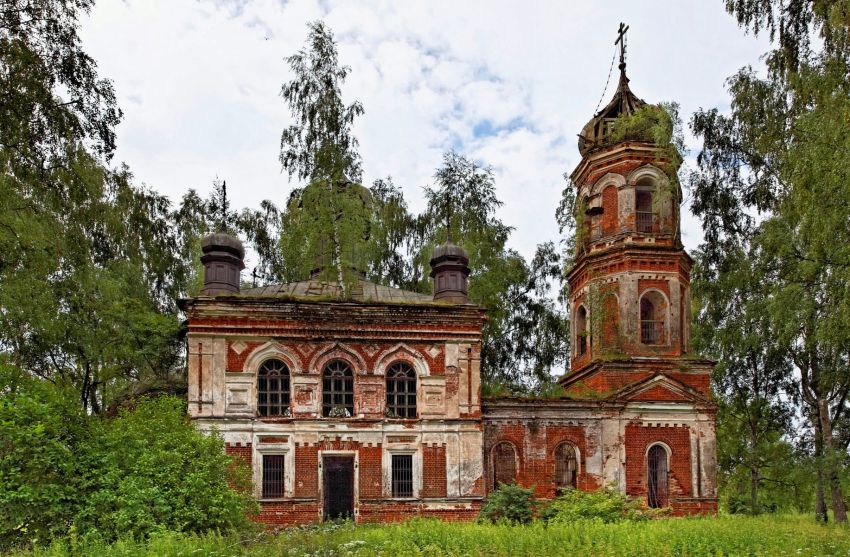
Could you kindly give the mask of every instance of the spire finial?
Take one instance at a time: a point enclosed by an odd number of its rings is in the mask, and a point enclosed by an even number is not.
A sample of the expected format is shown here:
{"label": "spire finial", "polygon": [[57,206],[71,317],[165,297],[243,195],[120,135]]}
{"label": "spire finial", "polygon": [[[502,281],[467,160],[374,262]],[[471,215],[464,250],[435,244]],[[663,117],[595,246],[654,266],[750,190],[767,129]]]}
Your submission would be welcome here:
{"label": "spire finial", "polygon": [[618,33],[618,37],[614,44],[620,44],[620,57],[619,68],[622,74],[626,73],[625,72],[626,64],[625,58],[626,52],[626,46],[625,35],[629,28],[630,27],[621,22],[619,26]]}

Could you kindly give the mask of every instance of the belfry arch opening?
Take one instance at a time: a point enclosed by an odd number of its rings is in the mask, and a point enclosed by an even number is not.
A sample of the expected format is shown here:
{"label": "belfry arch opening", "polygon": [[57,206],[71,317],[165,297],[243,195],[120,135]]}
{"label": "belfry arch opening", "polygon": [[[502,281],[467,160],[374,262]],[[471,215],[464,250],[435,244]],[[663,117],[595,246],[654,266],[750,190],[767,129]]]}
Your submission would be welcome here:
{"label": "belfry arch opening", "polygon": [[581,304],[576,311],[576,354],[580,357],[585,355],[588,351],[589,339],[589,334],[587,324],[587,309]]}
{"label": "belfry arch opening", "polygon": [[636,231],[642,233],[651,233],[655,231],[656,215],[655,204],[657,192],[656,183],[653,178],[646,176],[639,179],[635,187],[635,219]]}
{"label": "belfry arch opening", "polygon": [[647,345],[661,345],[667,343],[666,334],[666,328],[667,302],[662,293],[655,290],[651,290],[644,293],[640,299],[640,335],[641,343]]}

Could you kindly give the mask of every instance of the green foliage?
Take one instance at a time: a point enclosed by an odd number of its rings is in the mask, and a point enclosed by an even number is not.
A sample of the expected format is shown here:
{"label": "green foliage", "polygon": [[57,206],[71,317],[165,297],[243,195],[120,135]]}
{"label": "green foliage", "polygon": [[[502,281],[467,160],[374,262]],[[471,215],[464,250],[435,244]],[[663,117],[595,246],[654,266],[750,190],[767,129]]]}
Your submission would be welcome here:
{"label": "green foliage", "polygon": [[482,508],[478,520],[494,523],[527,524],[533,520],[537,507],[533,488],[524,488],[514,483],[509,484],[501,484],[489,494],[486,502]]}
{"label": "green foliage", "polygon": [[569,332],[568,318],[562,300],[552,300],[552,290],[557,291],[564,277],[561,258],[553,243],[540,244],[531,263],[505,245],[512,230],[496,217],[496,211],[502,204],[496,195],[493,171],[457,153],[449,152],[444,157],[442,166],[436,172],[434,186],[426,188],[427,209],[417,218],[413,247],[413,288],[426,292],[432,290],[428,278],[430,256],[436,246],[450,237],[468,252],[471,270],[469,294],[472,301],[488,309],[488,319],[484,326],[482,348],[482,373],[485,379],[510,385],[512,390],[527,388],[535,383],[549,381],[552,368],[569,360]]}
{"label": "green foliage", "polygon": [[57,543],[51,547],[13,555],[17,557],[66,557],[111,555],[127,557],[177,557],[183,555],[257,557],[269,555],[302,556],[401,557],[416,556],[465,556],[572,555],[634,557],[680,556],[697,557],[737,556],[804,557],[847,554],[850,549],[850,534],[846,528],[817,525],[810,515],[780,515],[759,517],[686,518],[645,522],[625,521],[607,524],[598,521],[546,524],[539,521],[523,526],[482,523],[446,523],[436,520],[414,520],[400,524],[355,526],[349,523],[292,529],[247,540],[235,535],[226,536],[219,534],[189,535],[166,532],[154,535],[146,544],[125,540],[109,545],[98,542],[78,544],[76,552],[72,552],[67,543]]}
{"label": "green foliage", "polygon": [[641,500],[629,498],[615,487],[609,487],[591,492],[575,489],[566,489],[545,508],[540,516],[550,524],[571,524],[581,520],[596,520],[605,523],[611,523],[625,520],[636,521],[652,519],[661,517],[669,513],[669,509],[648,509]]}
{"label": "green foliage", "polygon": [[[718,308],[737,299],[747,300],[731,320],[737,325],[739,316],[748,324],[742,335],[717,340],[732,356],[731,374],[752,378],[755,367],[768,385],[772,366],[767,358],[773,352],[783,359],[785,377],[796,376],[783,384],[785,395],[808,424],[800,448],[813,456],[816,475],[816,510],[824,521],[828,499],[838,522],[847,520],[841,482],[847,457],[850,380],[850,314],[846,286],[850,280],[850,196],[850,158],[842,155],[850,150],[850,21],[846,18],[848,2],[792,2],[727,2],[727,9],[752,31],[767,30],[778,41],[767,55],[767,76],[761,76],[751,68],[743,68],[729,80],[731,111],[726,116],[713,109],[696,112],[690,125],[703,144],[698,157],[698,171],[691,178],[694,211],[702,220],[706,238],[699,257],[707,277],[719,277],[729,288],[696,294]],[[765,432],[776,398],[760,386],[752,399],[758,416],[758,433]],[[733,401],[730,407],[749,413],[751,405]],[[733,361],[745,362],[754,357],[755,364],[742,368]],[[749,334],[760,337],[754,350]],[[819,33],[821,41],[810,40]]]}
{"label": "green foliage", "polygon": [[87,494],[74,520],[78,531],[111,539],[119,535],[142,538],[157,530],[170,530],[180,532],[200,532],[216,529],[227,530],[244,528],[247,524],[247,512],[255,508],[250,486],[250,473],[246,466],[234,465],[233,459],[224,453],[222,439],[217,435],[204,435],[188,420],[185,401],[164,395],[155,399],[141,399],[132,410],[122,410],[118,417],[104,424],[103,429],[82,452],[82,467],[87,470]]}
{"label": "green foliage", "polygon": [[88,419],[75,401],[72,393],[19,373],[14,367],[4,364],[0,369],[0,548],[27,541],[45,543],[66,533],[72,521],[82,485],[77,458],[79,449],[92,435]]}
{"label": "green foliage", "polygon": [[75,401],[74,392],[28,376],[7,365],[0,370],[0,548],[16,545],[44,544],[72,532],[82,539],[112,541],[121,536],[143,538],[156,531],[201,532],[214,529],[227,530],[244,529],[256,505],[248,488],[250,481],[248,468],[225,454],[219,436],[201,434],[186,416],[185,402],[169,396],[139,400],[135,408],[124,410],[114,419],[86,415]]}
{"label": "green foliage", "polygon": [[681,126],[681,121],[678,114],[679,108],[676,103],[664,103],[657,105],[646,104],[640,107],[632,114],[622,114],[615,119],[611,126],[610,132],[605,138],[606,144],[613,145],[628,140],[643,141],[655,144],[661,149],[659,156],[663,158],[671,170],[670,174],[674,176],[676,170],[682,162],[682,154],[684,150],[684,142]]}

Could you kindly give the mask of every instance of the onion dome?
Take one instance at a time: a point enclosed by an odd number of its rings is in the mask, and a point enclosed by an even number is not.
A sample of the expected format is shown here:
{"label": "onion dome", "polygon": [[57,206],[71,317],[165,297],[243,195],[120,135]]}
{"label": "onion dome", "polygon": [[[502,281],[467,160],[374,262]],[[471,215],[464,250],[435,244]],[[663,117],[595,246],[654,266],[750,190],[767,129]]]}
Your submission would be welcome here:
{"label": "onion dome", "polygon": [[431,271],[430,275],[434,280],[434,300],[440,300],[456,304],[465,304],[470,302],[468,295],[469,257],[466,251],[449,240],[435,248],[430,259]]}
{"label": "onion dome", "polygon": [[585,125],[579,135],[578,146],[580,152],[583,157],[594,149],[605,144],[606,139],[611,130],[611,125],[616,118],[621,115],[631,115],[647,103],[638,97],[628,87],[629,80],[626,76],[625,67],[625,62],[621,62],[619,67],[620,71],[620,76],[617,90],[612,100]]}
{"label": "onion dome", "polygon": [[224,232],[217,232],[204,237],[201,242],[202,255],[201,260],[204,266],[204,279],[203,294],[208,295],[239,293],[240,289],[240,273],[244,266],[244,246],[238,238]]}

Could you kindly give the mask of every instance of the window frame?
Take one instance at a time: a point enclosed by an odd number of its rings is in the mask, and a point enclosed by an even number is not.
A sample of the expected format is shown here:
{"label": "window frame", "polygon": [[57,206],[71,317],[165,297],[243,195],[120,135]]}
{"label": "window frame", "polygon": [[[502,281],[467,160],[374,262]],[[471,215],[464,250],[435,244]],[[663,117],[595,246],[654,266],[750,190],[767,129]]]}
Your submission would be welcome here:
{"label": "window frame", "polygon": [[[321,417],[326,418],[332,418],[345,419],[355,417],[355,399],[354,368],[349,361],[337,358],[330,361],[325,364],[322,371],[322,388]],[[342,388],[337,388],[338,382],[342,382]],[[338,397],[342,397],[342,403],[337,403]],[[336,408],[342,408],[344,412],[337,412]],[[341,371],[341,375],[336,374]]]}
{"label": "window frame", "polygon": [[[390,452],[390,494],[393,499],[413,499],[416,495],[416,481],[415,474],[416,470],[413,452]],[[407,461],[407,467],[397,467],[397,458],[400,463],[403,459]],[[407,477],[401,478],[397,478],[397,472],[401,473],[404,472]],[[407,491],[401,492],[397,491],[397,487],[405,487]]]}
{"label": "window frame", "polygon": [[[387,418],[398,419],[418,419],[418,380],[415,367],[405,360],[396,360],[386,368],[385,377],[385,414]],[[404,403],[398,404],[398,397],[403,397]],[[404,385],[405,390],[398,390],[399,385]],[[391,397],[395,402],[391,403]]]}
{"label": "window frame", "polygon": [[[665,443],[659,442],[653,442],[647,449],[645,458],[646,474],[646,488],[647,506],[650,508],[664,508],[670,505],[670,482],[672,454],[672,450]],[[658,450],[663,454],[663,460],[665,469],[664,474],[664,490],[663,497],[659,497],[658,493],[653,494],[652,485],[657,484],[657,480],[653,481],[651,464],[654,451]]]}
{"label": "window frame", "polygon": [[[256,400],[256,415],[260,418],[286,418],[291,417],[291,373],[290,366],[280,357],[271,357],[266,359],[258,366],[256,384],[257,393]],[[271,376],[264,372],[272,363],[279,363],[281,367],[272,371],[285,372],[275,376]],[[279,382],[278,388],[273,390],[268,388],[268,383],[271,379]],[[268,397],[273,394],[278,398],[278,402],[271,404]],[[266,381],[266,389],[261,388],[261,381]],[[268,408],[275,408],[277,413],[269,413]],[[263,396],[267,397],[265,403],[261,402]],[[280,399],[285,398],[285,403]],[[263,408],[267,410],[263,414]]]}
{"label": "window frame", "polygon": [[[284,499],[286,494],[286,457],[285,453],[275,452],[269,452],[267,453],[261,453],[261,473],[260,498],[263,500],[275,500]],[[279,463],[280,467],[279,473],[280,477],[275,480],[279,491],[275,493],[267,493],[266,489],[271,481],[267,477],[268,470],[267,469],[267,460],[275,459]]]}
{"label": "window frame", "polygon": [[[578,477],[580,473],[580,453],[576,444],[569,441],[563,441],[556,446],[553,452],[554,468],[554,482],[556,489],[573,488],[577,488],[578,481]],[[559,474],[559,464],[563,464],[558,452],[564,449],[570,450],[571,459],[573,464],[572,481],[567,484],[561,482],[561,478],[564,473]],[[564,467],[569,471],[569,464]]]}

